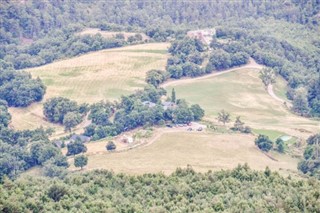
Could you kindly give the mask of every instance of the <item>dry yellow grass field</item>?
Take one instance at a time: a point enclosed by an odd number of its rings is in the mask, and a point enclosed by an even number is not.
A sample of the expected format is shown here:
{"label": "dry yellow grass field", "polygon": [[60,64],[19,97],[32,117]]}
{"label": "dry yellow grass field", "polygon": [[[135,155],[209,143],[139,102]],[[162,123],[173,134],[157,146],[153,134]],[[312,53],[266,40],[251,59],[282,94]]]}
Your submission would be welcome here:
{"label": "dry yellow grass field", "polygon": [[[293,174],[298,170],[296,169],[298,160],[285,155],[276,155],[275,158],[279,161],[274,161],[258,150],[254,144],[254,136],[250,135],[236,134],[219,134],[207,133],[185,132],[175,132],[169,133],[163,133],[159,140],[147,146],[137,148],[126,152],[91,155],[88,153],[89,158],[88,165],[85,170],[100,169],[108,169],[117,172],[122,172],[132,174],[138,174],[160,172],[168,174],[174,171],[178,167],[185,167],[190,164],[196,171],[203,172],[210,170],[230,169],[235,167],[239,164],[247,163],[252,169],[263,170],[267,166],[274,170],[287,174]],[[76,170],[73,166],[69,169]],[[73,163],[71,159],[70,163]]]}
{"label": "dry yellow grass field", "polygon": [[[112,100],[118,99],[122,95],[129,94],[138,88],[142,88],[145,84],[144,80],[146,72],[151,69],[164,69],[166,64],[168,43],[151,43],[139,45],[129,46],[121,48],[109,49],[86,54],[73,58],[59,61],[39,67],[28,69],[26,71],[30,72],[34,78],[39,77],[43,80],[47,88],[45,99],[57,96],[67,97],[80,103],[92,103],[107,99]],[[12,115],[12,126],[17,129],[32,129],[41,126],[54,128],[60,133],[63,127],[46,122],[43,118],[42,107],[42,103],[36,103],[27,108],[11,108],[10,111]]]}
{"label": "dry yellow grass field", "polygon": [[[243,68],[235,71],[212,77],[188,79],[172,82],[166,88],[168,92],[175,88],[177,98],[183,98],[193,104],[198,104],[204,108],[206,113],[205,119],[217,122],[217,113],[224,109],[231,114],[232,121],[228,126],[232,126],[236,116],[241,116],[241,120],[254,129],[267,129],[280,131],[298,138],[306,139],[312,134],[317,134],[320,130],[320,122],[299,116],[292,113],[284,106],[283,102],[280,102],[269,95],[266,89],[259,78],[259,69]],[[279,79],[279,83],[275,87],[276,94],[285,99],[285,85],[282,79]]]}
{"label": "dry yellow grass field", "polygon": [[56,62],[43,66],[26,70],[31,73],[33,77],[40,77],[47,86],[47,92],[45,98],[60,96],[66,97],[79,102],[93,103],[105,99],[114,99],[118,98],[122,95],[130,93],[134,90],[141,87],[145,84],[144,80],[146,72],[151,69],[164,69],[166,63],[167,57],[166,51],[168,47],[168,43],[152,43],[148,44],[137,45],[120,48],[110,49],[94,52],[77,57]]}

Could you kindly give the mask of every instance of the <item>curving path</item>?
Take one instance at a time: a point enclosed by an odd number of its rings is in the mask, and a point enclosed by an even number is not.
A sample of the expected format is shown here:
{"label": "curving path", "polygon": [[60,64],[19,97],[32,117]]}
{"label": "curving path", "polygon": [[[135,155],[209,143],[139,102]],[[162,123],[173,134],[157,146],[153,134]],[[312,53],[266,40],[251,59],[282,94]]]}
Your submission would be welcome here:
{"label": "curving path", "polygon": [[217,76],[232,72],[245,68],[254,69],[262,69],[264,66],[261,65],[256,63],[254,60],[255,59],[250,58],[249,63],[245,64],[245,65],[229,69],[221,71],[216,72],[199,77],[191,78],[186,78],[174,80],[171,80],[167,81],[160,85],[160,86],[165,87],[175,85],[179,85],[181,84],[193,82],[193,81],[198,80],[206,79]]}
{"label": "curving path", "polygon": [[[245,65],[234,68],[229,69],[222,71],[216,72],[199,77],[193,78],[186,78],[175,80],[171,80],[167,81],[160,85],[163,87],[174,86],[182,84],[194,82],[194,81],[199,80],[206,79],[217,76],[236,71],[244,68],[255,69],[262,69],[264,66],[257,63],[256,63],[254,59],[250,58],[249,63]],[[268,85],[267,90],[268,94],[274,99],[282,103],[286,103],[287,107],[291,107],[291,103],[287,103],[286,100],[284,100],[280,98],[277,96],[276,95],[273,90],[273,85],[269,84],[271,85]]]}

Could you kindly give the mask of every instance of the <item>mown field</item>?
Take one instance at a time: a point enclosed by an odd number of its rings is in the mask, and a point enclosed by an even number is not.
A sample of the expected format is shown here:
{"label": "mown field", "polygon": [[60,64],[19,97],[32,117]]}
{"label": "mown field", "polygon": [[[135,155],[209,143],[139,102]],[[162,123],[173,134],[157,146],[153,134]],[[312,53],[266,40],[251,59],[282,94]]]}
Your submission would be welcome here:
{"label": "mown field", "polygon": [[[268,165],[272,170],[276,170],[286,174],[291,173],[295,174],[298,160],[285,155],[276,155],[277,161],[272,160],[255,147],[253,135],[233,134],[197,133],[193,132],[167,133],[162,135],[157,141],[147,146],[138,148],[125,152],[93,155],[89,152],[89,161],[86,170],[99,169],[108,169],[117,172],[122,172],[132,174],[138,174],[160,172],[168,174],[174,171],[178,167],[184,168],[188,165],[192,166],[197,171],[204,172],[210,170],[230,169],[235,167],[239,164],[248,163],[251,168],[259,170],[263,170]],[[69,169],[74,170],[73,166]]]}
{"label": "mown field", "polygon": [[47,92],[45,97],[48,98],[55,96],[63,96],[79,102],[84,102],[91,103],[105,99],[117,99],[122,95],[131,93],[135,89],[140,88],[145,84],[144,80],[146,72],[151,69],[164,69],[167,57],[166,53],[168,45],[167,43],[152,43],[105,50],[95,52],[69,59],[60,61],[44,66],[27,70],[35,77],[39,77],[44,81],[47,86]]}
{"label": "mown field", "polygon": [[[177,97],[186,99],[189,103],[198,103],[206,110],[206,119],[217,122],[217,113],[223,109],[230,113],[233,121],[238,115],[248,125],[255,129],[263,129],[276,130],[291,135],[305,139],[313,133],[316,133],[320,131],[319,121],[315,121],[292,114],[282,103],[274,99],[268,94],[259,77],[259,71],[256,69],[249,69],[245,68],[239,70],[210,78],[177,81],[166,88],[169,93],[174,87]],[[285,98],[285,82],[280,78],[275,86],[275,94],[282,98]],[[229,125],[233,125],[232,121]]]}
{"label": "mown field", "polygon": [[[45,99],[57,96],[67,97],[80,103],[93,103],[102,100],[113,100],[117,99],[123,95],[129,94],[138,88],[142,88],[145,84],[144,80],[146,72],[151,69],[164,69],[166,63],[168,43],[152,43],[105,50],[95,52],[69,59],[59,61],[43,66],[25,70],[31,73],[34,78],[39,77],[43,80],[47,88]],[[62,130],[60,126],[50,124],[43,120],[42,109],[42,103],[37,103],[27,108],[11,108],[9,112],[13,115],[12,124],[16,129],[32,129],[40,126],[49,127],[53,127],[60,131]]]}

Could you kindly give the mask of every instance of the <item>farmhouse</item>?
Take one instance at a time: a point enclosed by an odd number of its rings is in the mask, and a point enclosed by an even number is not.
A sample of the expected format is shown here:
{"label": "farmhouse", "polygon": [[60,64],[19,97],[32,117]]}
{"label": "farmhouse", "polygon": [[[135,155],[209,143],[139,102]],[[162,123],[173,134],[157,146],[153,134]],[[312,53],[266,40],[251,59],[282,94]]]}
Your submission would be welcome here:
{"label": "farmhouse", "polygon": [[206,29],[204,30],[199,30],[191,31],[187,32],[187,36],[191,38],[195,38],[199,40],[204,44],[206,45],[210,45],[210,44],[212,40],[213,35],[215,34],[215,30],[213,29]]}
{"label": "farmhouse", "polygon": [[61,148],[62,148],[63,142],[64,141],[59,140],[52,142],[54,143],[56,147]]}
{"label": "farmhouse", "polygon": [[141,103],[143,104],[143,105],[148,107],[151,108],[156,106],[156,104],[152,102],[148,101],[145,101]]}
{"label": "farmhouse", "polygon": [[162,105],[163,105],[163,109],[165,110],[169,109],[173,109],[176,108],[176,104],[172,102],[163,102]]}
{"label": "farmhouse", "polygon": [[85,135],[80,135],[74,134],[76,135],[72,135],[71,139],[70,137],[70,143],[72,141],[81,140],[81,142],[86,143],[84,142],[89,142],[90,141],[90,137],[84,136]]}

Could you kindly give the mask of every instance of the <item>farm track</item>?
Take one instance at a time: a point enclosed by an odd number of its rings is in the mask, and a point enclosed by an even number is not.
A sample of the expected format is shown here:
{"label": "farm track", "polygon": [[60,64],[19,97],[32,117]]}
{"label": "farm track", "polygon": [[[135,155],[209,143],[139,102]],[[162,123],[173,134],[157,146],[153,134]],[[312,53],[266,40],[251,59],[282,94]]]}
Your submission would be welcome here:
{"label": "farm track", "polygon": [[[188,128],[189,127],[185,127],[183,128],[157,128],[151,138],[140,143],[135,144],[132,146],[130,146],[120,149],[110,152],[108,151],[101,151],[93,153],[89,153],[87,154],[88,156],[93,155],[102,154],[106,154],[119,153],[128,151],[139,148],[146,147],[154,143],[155,142],[165,134],[170,133],[176,133],[187,132],[186,128]],[[193,128],[194,130],[200,127],[201,127],[205,130],[206,126],[195,122],[193,122]],[[200,133],[202,132],[193,131],[193,133]]]}
{"label": "farm track", "polygon": [[[257,63],[256,63],[254,59],[250,58],[249,63],[245,65],[234,68],[229,69],[222,71],[216,72],[206,75],[200,77],[192,78],[185,78],[177,80],[171,80],[164,82],[166,83],[161,84],[162,87],[175,86],[188,83],[192,83],[199,80],[209,79],[210,78],[226,74],[232,72],[247,68],[248,69],[262,69],[264,66]],[[274,99],[282,103],[285,103],[286,101],[280,98],[274,93],[272,85],[268,85],[267,90],[268,94]],[[287,105],[286,106],[290,108],[291,104],[286,103]]]}

